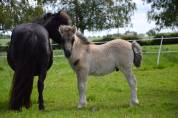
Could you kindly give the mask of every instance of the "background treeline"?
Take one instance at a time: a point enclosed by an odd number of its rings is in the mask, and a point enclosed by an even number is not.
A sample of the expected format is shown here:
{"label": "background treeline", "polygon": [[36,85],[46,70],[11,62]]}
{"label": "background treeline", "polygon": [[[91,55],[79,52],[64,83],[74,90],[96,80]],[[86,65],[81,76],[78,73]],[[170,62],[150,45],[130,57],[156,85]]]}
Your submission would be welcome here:
{"label": "background treeline", "polygon": [[[129,35],[123,34],[121,35],[117,34],[104,36],[104,37],[98,40],[93,40],[93,41],[98,43],[96,44],[101,44],[101,43],[116,39],[118,38],[131,41],[132,40],[138,40],[136,41],[142,45],[159,45],[161,41],[160,38],[167,38],[163,40],[163,44],[178,44],[178,37],[178,33],[174,32],[176,33],[159,33],[152,36],[150,36],[146,38],[142,39],[144,38],[142,37],[141,36],[136,34],[137,35]],[[176,36],[177,38],[175,38]],[[155,40],[152,40],[153,39]]]}
{"label": "background treeline", "polygon": [[[116,34],[104,36],[99,38],[100,39],[91,38],[90,36],[90,40],[91,40],[97,44],[101,44],[118,38],[131,41],[133,40],[137,40],[137,42],[141,45],[159,45],[161,41],[160,37],[161,38],[168,38],[163,40],[163,44],[178,44],[178,33],[174,32],[176,33],[158,33],[153,36],[151,36],[144,38],[142,36],[138,35],[135,33],[133,33],[133,35],[120,34]],[[7,47],[8,43],[7,41],[6,46],[2,46],[0,43],[0,51],[7,51],[8,45]],[[54,49],[58,49],[61,47],[58,45],[56,45],[53,41],[52,45],[53,51]],[[8,39],[11,37],[8,35],[2,35],[0,36],[0,40],[3,39],[9,38]],[[154,40],[151,39],[156,39]],[[93,39],[95,40],[92,40]]]}

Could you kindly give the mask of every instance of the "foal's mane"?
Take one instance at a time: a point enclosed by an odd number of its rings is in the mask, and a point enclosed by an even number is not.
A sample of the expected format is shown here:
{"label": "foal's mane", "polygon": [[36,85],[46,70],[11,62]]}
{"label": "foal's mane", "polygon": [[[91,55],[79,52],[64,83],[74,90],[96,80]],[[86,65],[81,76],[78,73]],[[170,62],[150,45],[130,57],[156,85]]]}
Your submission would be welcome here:
{"label": "foal's mane", "polygon": [[82,42],[84,44],[90,44],[92,42],[89,42],[87,38],[82,34],[79,32],[77,32],[76,35]]}

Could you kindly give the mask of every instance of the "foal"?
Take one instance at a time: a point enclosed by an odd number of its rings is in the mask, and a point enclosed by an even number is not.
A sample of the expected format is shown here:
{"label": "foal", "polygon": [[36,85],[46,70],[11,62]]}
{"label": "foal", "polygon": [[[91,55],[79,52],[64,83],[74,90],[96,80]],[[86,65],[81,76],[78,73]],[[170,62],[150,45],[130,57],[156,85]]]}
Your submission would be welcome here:
{"label": "foal", "polygon": [[135,105],[140,103],[139,102],[137,98],[137,90],[136,79],[133,74],[132,71],[132,67],[133,63],[134,63],[136,67],[140,67],[141,63],[142,55],[142,51],[140,46],[137,42],[133,42],[131,43],[127,41],[119,39],[113,40],[101,45],[96,45],[89,42],[87,40],[84,36],[76,32],[76,28],[75,27],[67,26],[63,26],[65,25],[59,27],[59,31],[64,41],[64,43],[63,47],[65,55],[67,58],[71,66],[76,73],[78,82],[79,99],[78,108],[81,108],[85,106],[87,102],[86,99],[86,94],[85,96],[86,90],[87,76],[90,75],[102,75],[107,74],[119,69],[125,76],[131,89],[131,105]]}

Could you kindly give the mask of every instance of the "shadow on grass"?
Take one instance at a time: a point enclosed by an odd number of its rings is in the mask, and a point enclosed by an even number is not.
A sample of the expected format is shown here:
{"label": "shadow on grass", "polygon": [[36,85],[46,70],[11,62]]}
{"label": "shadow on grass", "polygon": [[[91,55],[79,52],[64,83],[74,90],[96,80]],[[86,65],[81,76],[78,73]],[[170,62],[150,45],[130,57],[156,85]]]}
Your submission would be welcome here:
{"label": "shadow on grass", "polygon": [[[108,103],[108,100],[105,104],[105,102],[98,102],[94,103],[92,102],[88,102],[88,105],[87,106],[80,109],[78,109],[76,104],[74,105],[75,104],[69,105],[63,105],[65,104],[59,105],[53,105],[56,103],[54,103],[50,105],[48,103],[48,109],[47,109],[43,112],[64,112],[68,111],[79,112],[99,112],[101,109],[101,111],[104,110],[110,111],[111,110],[118,110],[122,109],[135,108],[135,107],[129,107],[131,106],[127,103],[113,103],[111,100],[111,103]],[[138,106],[140,105],[136,106],[137,107],[140,107]],[[52,107],[53,106],[55,107]]]}
{"label": "shadow on grass", "polygon": [[3,71],[5,69],[2,67],[0,67],[0,71]]}
{"label": "shadow on grass", "polygon": [[0,112],[4,112],[9,111],[8,107],[9,105],[7,101],[0,101]]}

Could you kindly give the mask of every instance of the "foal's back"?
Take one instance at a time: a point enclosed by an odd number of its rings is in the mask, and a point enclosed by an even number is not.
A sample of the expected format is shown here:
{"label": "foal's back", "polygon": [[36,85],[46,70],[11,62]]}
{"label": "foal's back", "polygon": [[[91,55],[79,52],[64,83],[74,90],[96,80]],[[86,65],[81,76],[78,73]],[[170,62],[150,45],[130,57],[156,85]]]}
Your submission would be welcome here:
{"label": "foal's back", "polygon": [[[127,41],[120,39],[116,39],[111,41],[110,41],[104,44],[100,45],[91,44],[90,46],[90,50],[92,54],[96,54],[97,57],[97,54],[99,58],[99,54],[101,56],[115,56],[118,55],[119,56],[123,54],[127,56],[131,53],[133,53],[131,43]],[[106,58],[108,57],[104,57]]]}
{"label": "foal's back", "polygon": [[90,62],[90,69],[89,69],[91,74],[101,75],[109,73],[113,71],[117,68],[123,67],[124,66],[128,66],[128,67],[132,65],[134,56],[133,55],[133,51],[130,43],[124,40],[120,39],[115,39],[117,40],[110,41],[104,44],[100,45],[90,44],[90,49],[89,54],[90,54],[89,58]]}

